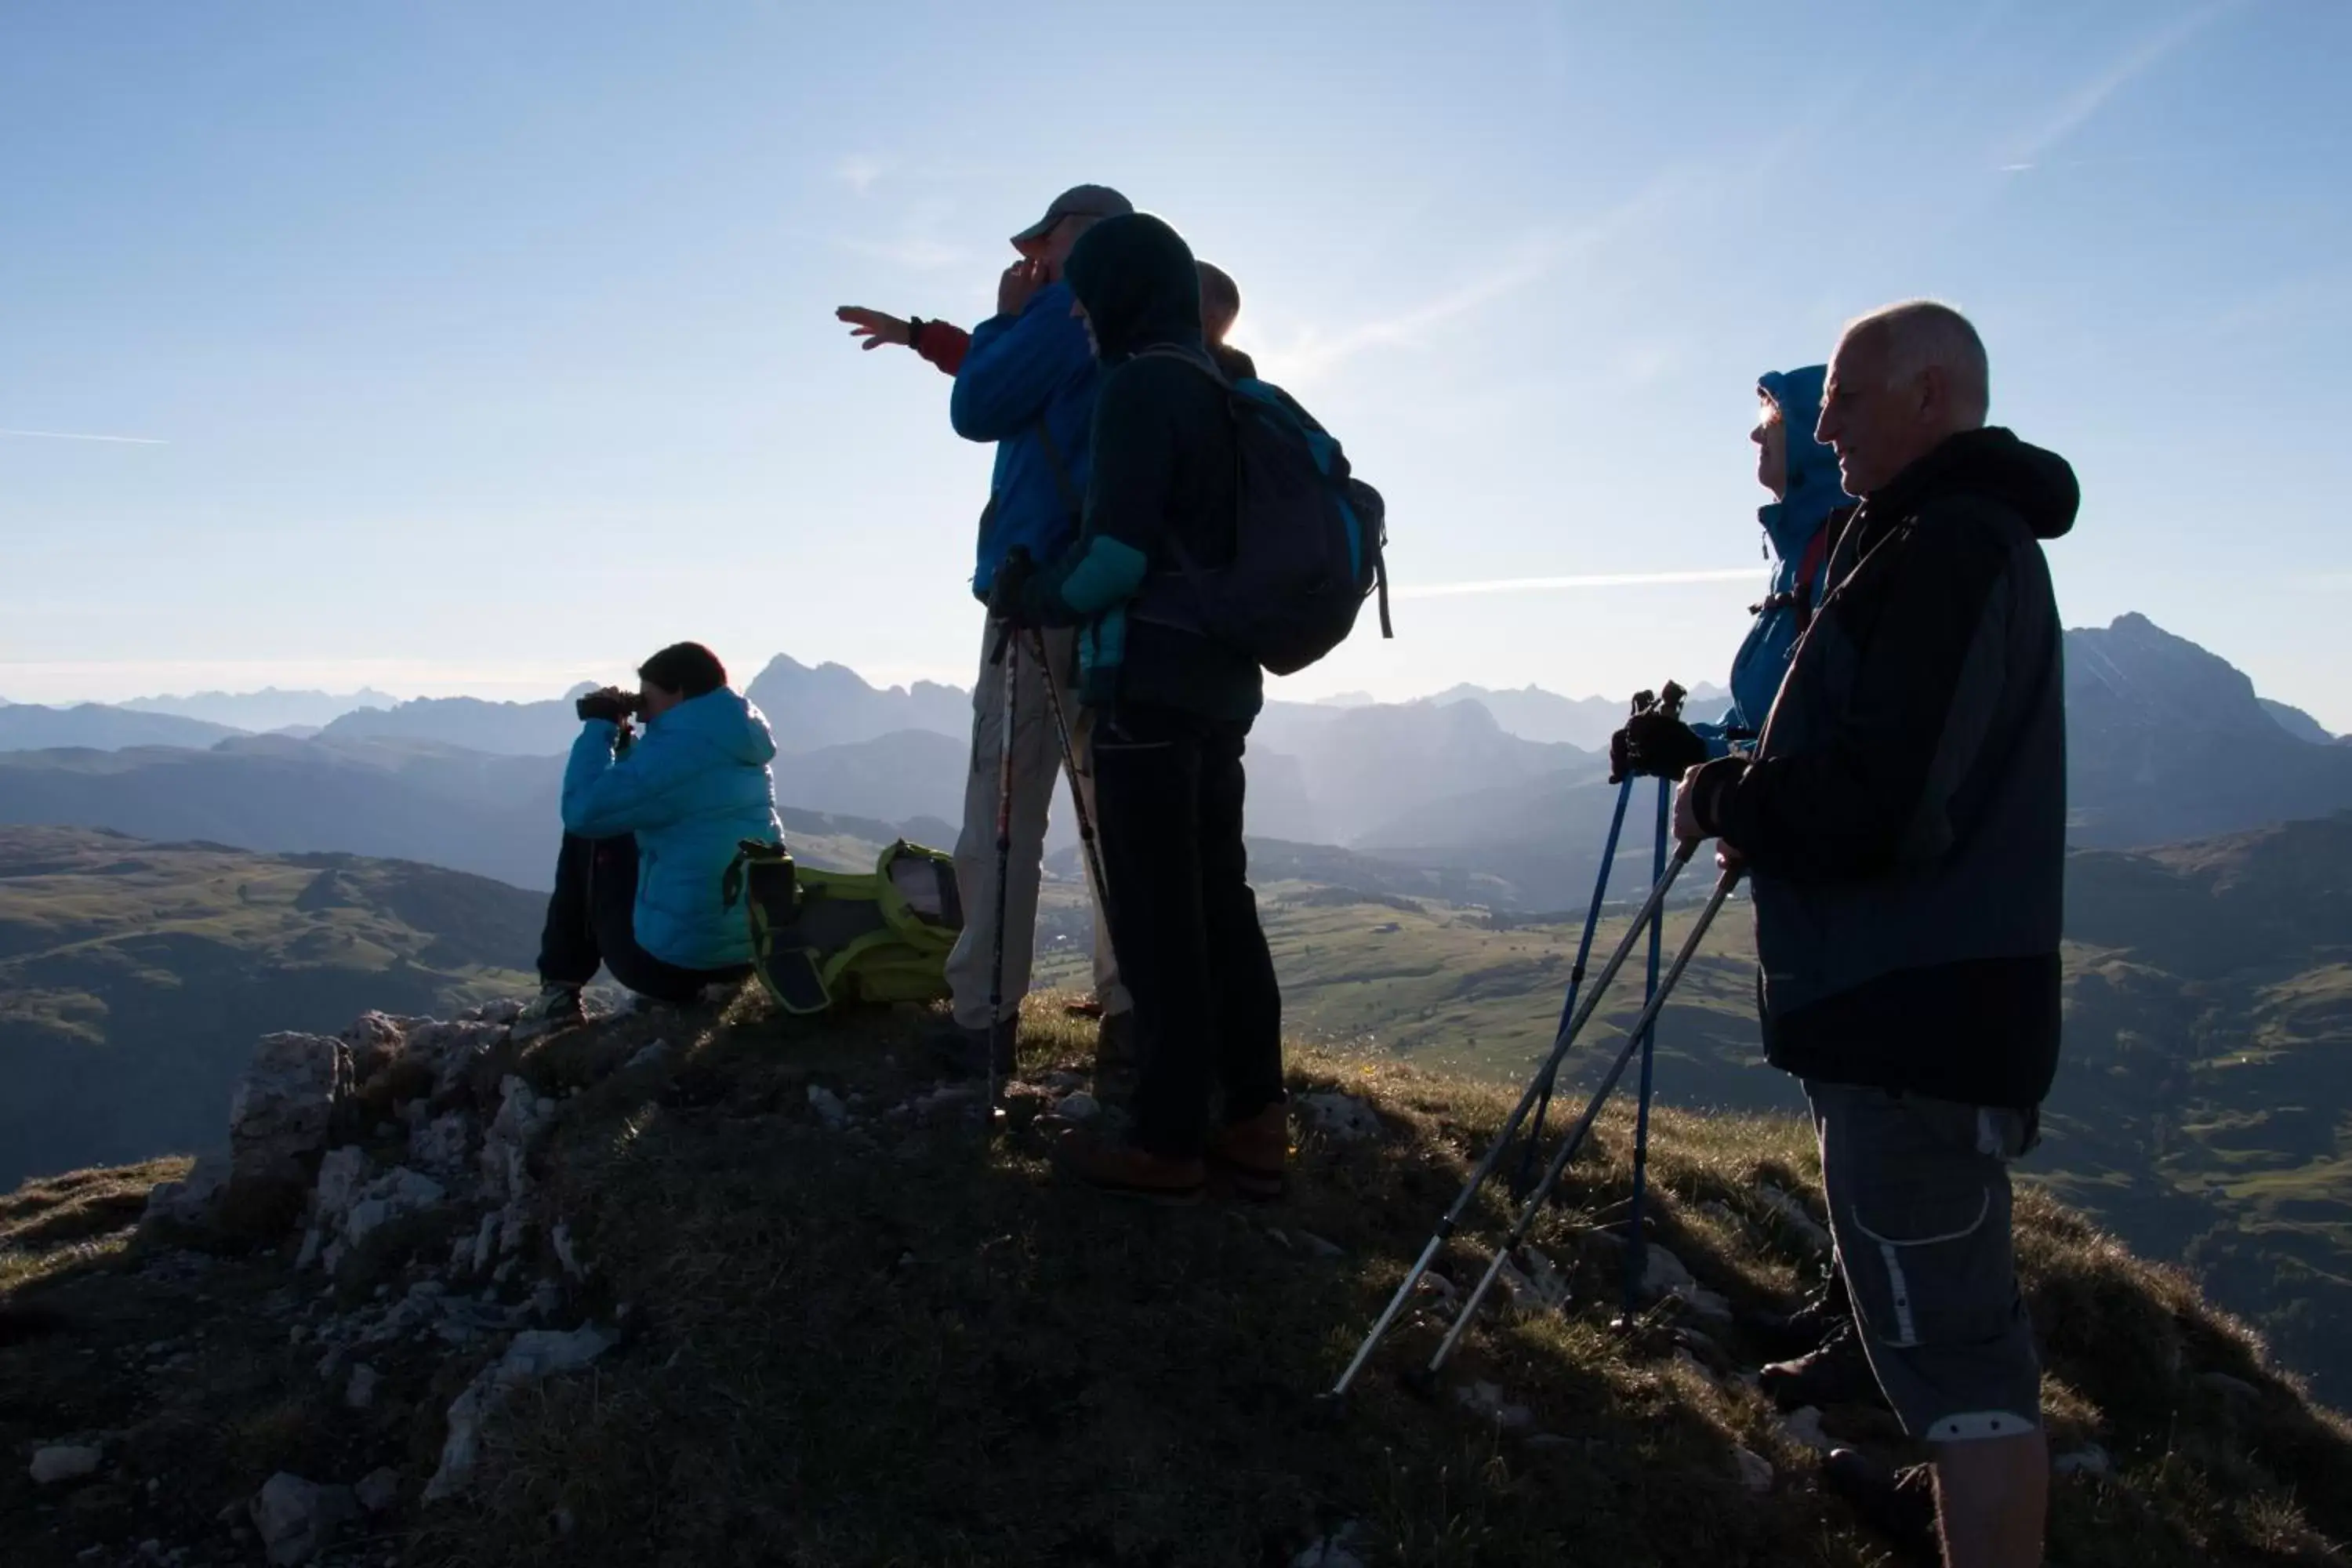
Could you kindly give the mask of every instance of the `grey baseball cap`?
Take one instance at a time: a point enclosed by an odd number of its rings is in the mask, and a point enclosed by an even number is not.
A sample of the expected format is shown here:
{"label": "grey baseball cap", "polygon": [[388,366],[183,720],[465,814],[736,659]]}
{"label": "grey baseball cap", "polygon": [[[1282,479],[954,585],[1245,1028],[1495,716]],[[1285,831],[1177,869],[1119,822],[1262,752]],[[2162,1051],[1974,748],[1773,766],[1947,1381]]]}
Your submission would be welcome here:
{"label": "grey baseball cap", "polygon": [[1042,241],[1059,222],[1069,216],[1106,217],[1131,214],[1135,210],[1131,202],[1114,188],[1097,184],[1083,184],[1070,188],[1055,197],[1039,221],[1012,237],[1011,243],[1018,248]]}

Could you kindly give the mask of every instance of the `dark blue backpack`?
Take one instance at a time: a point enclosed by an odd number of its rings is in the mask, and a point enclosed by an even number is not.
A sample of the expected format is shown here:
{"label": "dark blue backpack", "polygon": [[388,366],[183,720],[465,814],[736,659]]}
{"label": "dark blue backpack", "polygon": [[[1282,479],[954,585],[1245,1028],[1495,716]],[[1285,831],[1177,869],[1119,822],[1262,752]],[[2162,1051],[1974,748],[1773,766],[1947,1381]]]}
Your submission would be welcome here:
{"label": "dark blue backpack", "polygon": [[1296,673],[1327,656],[1350,635],[1364,599],[1378,593],[1382,637],[1392,637],[1384,562],[1386,509],[1377,490],[1353,477],[1339,444],[1281,388],[1254,377],[1230,382],[1212,363],[1183,349],[1157,349],[1145,353],[1181,359],[1215,381],[1226,395],[1236,443],[1238,506],[1234,558],[1228,565],[1203,570],[1179,542],[1172,542],[1179,570],[1150,583],[1132,611],[1138,618],[1183,627],[1245,652],[1276,676]]}

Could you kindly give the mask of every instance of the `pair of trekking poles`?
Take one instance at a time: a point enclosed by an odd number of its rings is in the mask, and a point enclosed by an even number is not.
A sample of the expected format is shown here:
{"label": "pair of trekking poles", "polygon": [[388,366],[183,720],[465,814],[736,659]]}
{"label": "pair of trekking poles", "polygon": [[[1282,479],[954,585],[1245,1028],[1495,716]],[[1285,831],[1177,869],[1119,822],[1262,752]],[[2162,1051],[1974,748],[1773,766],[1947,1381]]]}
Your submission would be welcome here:
{"label": "pair of trekking poles", "polygon": [[[1517,1216],[1426,1367],[1424,1375],[1436,1373],[1452,1355],[1514,1252],[1519,1248],[1637,1051],[1641,1057],[1625,1286],[1628,1320],[1633,1316],[1646,1269],[1643,1216],[1655,1024],[1659,1014],[1742,873],[1737,866],[1726,869],[1663,977],[1660,973],[1664,900],[1699,846],[1694,839],[1668,853],[1673,780],[1660,779],[1654,885],[1618,946],[1603,965],[1589,995],[1579,998],[1634,784],[1632,774],[1622,778],[1552,1048],[1466,1184],[1438,1222],[1425,1247],[1326,1399],[1342,1401],[1487,1182],[1493,1177],[1531,1111],[1535,1114],[1511,1187]],[[1649,994],[1622,1046],[1583,1110],[1531,1186],[1528,1181],[1562,1061],[1630,957],[1646,927],[1649,937]],[[1641,693],[1633,710],[1678,716],[1683,691],[1670,682],[1662,694]]]}
{"label": "pair of trekking poles", "polygon": [[[997,1114],[996,1031],[1008,1027],[1003,1015],[1005,973],[1005,943],[1013,846],[1012,819],[1018,710],[1020,659],[1024,649],[1024,637],[1008,622],[1003,625],[990,658],[1003,668],[1002,720],[994,849],[996,857],[996,900],[989,1004],[991,1021],[985,1065],[985,1126],[992,1133]],[[1097,917],[1108,928],[1111,917],[1101,853],[1085,789],[1072,729],[1042,632],[1033,628],[1025,633],[1026,647],[1037,662],[1069,785]],[[1018,1016],[1009,1022],[1017,1037]]]}

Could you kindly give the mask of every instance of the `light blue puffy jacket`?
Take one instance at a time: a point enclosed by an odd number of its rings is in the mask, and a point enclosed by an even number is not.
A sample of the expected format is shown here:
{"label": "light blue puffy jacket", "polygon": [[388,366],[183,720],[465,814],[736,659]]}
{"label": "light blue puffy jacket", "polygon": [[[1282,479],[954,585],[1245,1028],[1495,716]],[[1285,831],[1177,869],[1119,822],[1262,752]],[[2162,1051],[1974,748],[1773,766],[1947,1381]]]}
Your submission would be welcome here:
{"label": "light blue puffy jacket", "polygon": [[586,721],[571,754],[562,786],[562,816],[567,832],[592,838],[634,834],[639,848],[639,877],[633,914],[634,933],[640,946],[656,959],[688,969],[718,969],[751,963],[751,939],[744,913],[723,903],[721,881],[744,838],[782,842],[769,764],[778,750],[760,710],[729,688],[687,700],[650,721],[625,755],[614,756],[619,727],[604,720]]}

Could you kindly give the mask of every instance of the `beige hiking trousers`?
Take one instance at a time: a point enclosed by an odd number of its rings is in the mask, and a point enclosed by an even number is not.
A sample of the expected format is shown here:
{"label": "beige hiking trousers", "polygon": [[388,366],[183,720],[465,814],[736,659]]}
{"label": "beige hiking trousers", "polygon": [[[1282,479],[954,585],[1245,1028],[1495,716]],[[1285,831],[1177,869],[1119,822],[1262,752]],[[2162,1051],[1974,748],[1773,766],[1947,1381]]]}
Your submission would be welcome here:
{"label": "beige hiking trousers", "polygon": [[[1002,626],[993,618],[986,622],[973,700],[973,731],[961,828],[953,856],[966,924],[946,964],[954,1019],[967,1028],[989,1027],[997,903],[996,823],[1004,714],[1004,669],[988,661]],[[1013,755],[1010,875],[1006,915],[1002,1017],[1013,1017],[1029,987],[1045,832],[1056,778],[1064,767],[1060,747],[1031,635],[1015,637],[1018,662]],[[1078,704],[1074,685],[1074,631],[1046,630],[1044,642],[1069,722],[1081,776],[1073,781],[1091,818],[1094,810],[1091,752],[1092,715]],[[1108,1012],[1124,1012],[1130,1005],[1118,979],[1108,927],[1097,906],[1093,923],[1095,993]]]}

